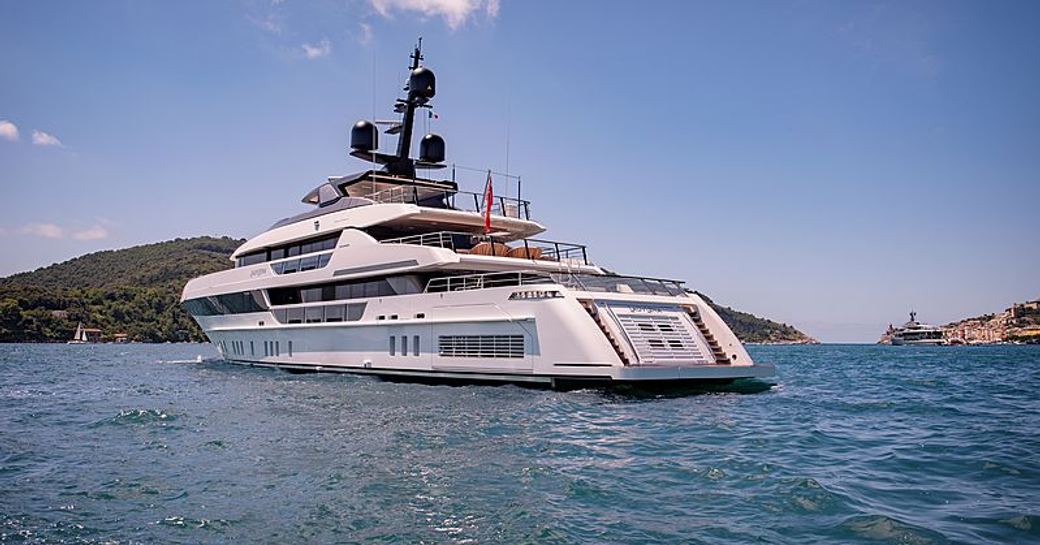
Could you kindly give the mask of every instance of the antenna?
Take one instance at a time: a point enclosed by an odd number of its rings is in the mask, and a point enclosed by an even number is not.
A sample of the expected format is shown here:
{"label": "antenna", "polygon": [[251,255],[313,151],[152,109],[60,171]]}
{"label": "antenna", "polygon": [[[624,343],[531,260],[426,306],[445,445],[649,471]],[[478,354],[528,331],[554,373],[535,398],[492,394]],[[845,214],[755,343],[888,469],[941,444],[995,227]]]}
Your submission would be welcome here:
{"label": "antenna", "polygon": [[433,71],[422,66],[422,40],[420,36],[410,57],[409,70],[409,77],[403,89],[406,93],[406,98],[397,99],[394,106],[394,111],[402,115],[400,123],[392,125],[386,132],[390,134],[398,134],[397,150],[393,155],[376,152],[378,145],[378,132],[372,122],[359,120],[352,131],[351,155],[369,161],[385,165],[384,170],[388,174],[415,178],[417,165],[422,168],[443,168],[444,152],[444,141],[439,135],[428,134],[421,140],[419,161],[411,159],[410,154],[416,108],[430,108],[429,101],[436,95],[436,79]]}

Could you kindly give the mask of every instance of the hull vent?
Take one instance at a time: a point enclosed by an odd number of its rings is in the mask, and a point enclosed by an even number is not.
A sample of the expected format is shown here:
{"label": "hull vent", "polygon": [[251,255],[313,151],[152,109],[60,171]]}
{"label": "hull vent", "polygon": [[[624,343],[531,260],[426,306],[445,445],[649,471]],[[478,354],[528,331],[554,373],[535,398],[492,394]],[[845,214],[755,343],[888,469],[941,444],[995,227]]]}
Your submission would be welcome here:
{"label": "hull vent", "polygon": [[525,358],[524,335],[440,335],[438,341],[439,355],[443,357],[482,358]]}
{"label": "hull vent", "polygon": [[657,363],[694,361],[706,363],[712,363],[712,358],[707,355],[688,328],[680,321],[680,317],[673,314],[660,315],[632,314],[617,313],[617,317],[629,338],[641,361],[652,361]]}

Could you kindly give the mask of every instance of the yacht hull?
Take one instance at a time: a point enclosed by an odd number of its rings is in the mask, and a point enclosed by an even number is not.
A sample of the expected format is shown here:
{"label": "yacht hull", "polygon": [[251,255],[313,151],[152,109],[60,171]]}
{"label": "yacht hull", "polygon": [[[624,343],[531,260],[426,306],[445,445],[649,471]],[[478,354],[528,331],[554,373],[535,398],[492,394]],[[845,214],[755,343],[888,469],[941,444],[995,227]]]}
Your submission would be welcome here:
{"label": "yacht hull", "polygon": [[[353,322],[283,324],[270,312],[228,316],[195,317],[225,359],[231,363],[309,372],[339,372],[374,375],[397,380],[452,382],[500,382],[547,386],[643,383],[709,383],[774,376],[774,367],[753,362],[734,335],[713,310],[695,295],[667,297],[573,292],[559,286],[546,285],[544,290],[561,294],[553,299],[518,301],[510,298],[516,287],[442,293],[425,293],[368,300],[363,318]],[[648,335],[647,327],[660,328]]]}
{"label": "yacht hull", "polygon": [[727,384],[740,379],[768,378],[775,376],[775,367],[769,364],[757,364],[736,368],[720,365],[701,366],[697,368],[660,366],[653,368],[632,369],[620,374],[580,375],[558,374],[554,375],[475,372],[456,372],[405,370],[398,369],[353,367],[312,363],[267,363],[241,360],[225,359],[230,364],[281,369],[291,372],[314,373],[341,373],[373,376],[388,380],[441,384],[507,384],[564,389],[622,385],[659,387],[665,385],[680,387],[703,385]]}

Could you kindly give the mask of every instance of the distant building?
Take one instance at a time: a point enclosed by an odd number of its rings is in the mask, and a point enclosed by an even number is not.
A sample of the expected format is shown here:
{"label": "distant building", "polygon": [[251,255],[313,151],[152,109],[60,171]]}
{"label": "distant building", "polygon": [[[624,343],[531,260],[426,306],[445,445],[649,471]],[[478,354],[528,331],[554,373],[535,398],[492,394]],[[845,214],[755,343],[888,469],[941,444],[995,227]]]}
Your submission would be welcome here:
{"label": "distant building", "polygon": [[68,317],[68,312],[64,310],[52,310],[50,313],[52,317],[59,319],[67,319]]}
{"label": "distant building", "polygon": [[1040,317],[1040,300],[1037,300],[1013,305],[1009,310],[1012,319],[1017,319],[1025,317]]}
{"label": "distant building", "polygon": [[113,341],[120,344],[129,342],[129,338],[128,334],[124,333],[117,333],[113,335]]}
{"label": "distant building", "polygon": [[92,343],[96,343],[101,341],[102,330],[93,328],[84,328],[81,330],[87,342]]}

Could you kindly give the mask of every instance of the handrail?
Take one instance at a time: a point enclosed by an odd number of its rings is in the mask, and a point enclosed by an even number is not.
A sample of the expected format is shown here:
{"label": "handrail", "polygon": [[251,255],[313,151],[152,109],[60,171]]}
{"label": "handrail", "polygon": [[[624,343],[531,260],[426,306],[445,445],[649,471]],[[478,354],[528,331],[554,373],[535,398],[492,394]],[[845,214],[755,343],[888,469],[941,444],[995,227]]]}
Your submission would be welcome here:
{"label": "handrail", "polygon": [[667,296],[682,296],[685,292],[682,281],[631,276],[564,273],[548,273],[537,271],[506,271],[504,272],[480,273],[431,278],[428,282],[424,292],[465,291],[479,289],[536,284],[558,284],[577,291],[622,293]]}
{"label": "handrail", "polygon": [[[419,204],[431,202],[440,202],[449,208],[472,212],[483,212],[487,209],[483,194],[479,193],[457,190],[441,190],[405,185],[386,188],[366,194],[356,195],[356,197],[365,198],[379,203],[390,204]],[[497,216],[530,220],[530,201],[511,197],[495,196],[491,204],[491,214]],[[468,207],[470,198],[472,198],[472,208]]]}
{"label": "handrail", "polygon": [[432,278],[428,281],[424,292],[440,292],[461,291],[523,285],[554,283],[553,277],[545,273],[534,271],[509,271],[502,272],[471,274]]}
{"label": "handrail", "polygon": [[[561,262],[566,261],[572,261],[589,266],[587,247],[580,244],[540,239],[527,238],[516,241],[525,249],[524,258],[545,260]],[[445,248],[455,251],[459,250],[456,244],[457,236],[466,239],[479,239],[484,237],[471,233],[452,231],[438,231],[429,233],[386,239],[379,242],[394,244],[407,244]],[[536,248],[537,252],[531,250]]]}

